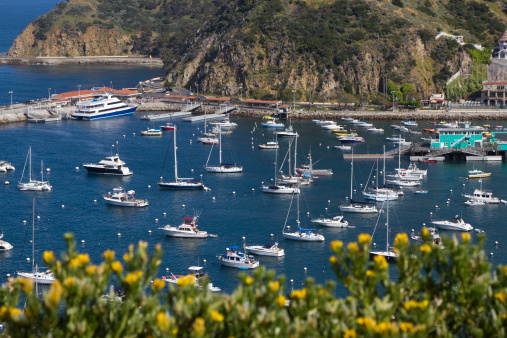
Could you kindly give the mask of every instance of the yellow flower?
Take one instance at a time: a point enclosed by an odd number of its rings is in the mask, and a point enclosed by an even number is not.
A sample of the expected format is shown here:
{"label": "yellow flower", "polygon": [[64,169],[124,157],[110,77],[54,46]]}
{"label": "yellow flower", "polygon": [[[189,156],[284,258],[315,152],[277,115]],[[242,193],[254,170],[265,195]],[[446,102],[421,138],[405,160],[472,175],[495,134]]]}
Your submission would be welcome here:
{"label": "yellow flower", "polygon": [[123,257],[124,261],[126,262],[130,261],[130,260],[133,256],[133,254],[127,253],[125,253]]}
{"label": "yellow flower", "polygon": [[371,270],[367,270],[366,272],[366,276],[369,277],[373,278],[376,277],[376,273],[375,272]]}
{"label": "yellow flower", "polygon": [[504,268],[503,266],[503,271],[505,276],[507,277],[507,266],[505,266]]}
{"label": "yellow flower", "polygon": [[334,265],[336,265],[338,262],[338,260],[336,256],[331,256],[329,259],[330,263]]}
{"label": "yellow flower", "polygon": [[374,328],[376,324],[376,322],[374,319],[367,317],[359,317],[356,321],[357,324],[360,325],[365,326],[367,329]]}
{"label": "yellow flower", "polygon": [[412,333],[415,331],[415,328],[413,324],[408,322],[402,322],[400,325],[400,327],[401,331],[405,332]]}
{"label": "yellow flower", "polygon": [[301,299],[305,298],[307,293],[307,289],[305,288],[301,289],[303,290],[294,290],[290,295],[291,298]]}
{"label": "yellow flower", "polygon": [[346,338],[356,338],[357,336],[356,331],[353,329],[349,329],[346,331],[345,332],[343,337]]}
{"label": "yellow flower", "polygon": [[70,260],[69,264],[71,268],[77,268],[79,266],[79,262],[77,258],[74,258]]}
{"label": "yellow flower", "polygon": [[178,332],[178,329],[176,328],[172,329],[171,331],[174,337],[175,336],[176,336]]}
{"label": "yellow flower", "polygon": [[215,310],[212,310],[211,313],[211,319],[216,322],[222,322],[224,320],[224,316],[222,314]]}
{"label": "yellow flower", "polygon": [[420,246],[420,251],[425,254],[429,253],[430,251],[431,253],[431,248],[428,244],[424,244]]}
{"label": "yellow flower", "polygon": [[115,261],[111,263],[111,267],[114,272],[118,274],[122,272],[123,268],[120,262],[116,261]]}
{"label": "yellow flower", "polygon": [[161,251],[161,245],[159,242],[155,247],[155,252],[157,252]]}
{"label": "yellow flower", "polygon": [[86,273],[91,276],[92,275],[96,274],[98,270],[98,267],[95,265],[90,265],[86,267]]}
{"label": "yellow flower", "polygon": [[162,330],[165,331],[169,328],[170,322],[170,318],[168,314],[164,312],[159,312],[156,317],[157,326]]}
{"label": "yellow flower", "polygon": [[248,285],[252,285],[254,281],[254,279],[252,277],[248,276],[245,279],[245,284]]}
{"label": "yellow flower", "polygon": [[55,259],[53,251],[45,251],[43,255],[44,262],[45,261],[47,264],[51,264],[54,260]]}
{"label": "yellow flower", "polygon": [[196,281],[195,277],[192,275],[187,275],[189,276],[181,277],[177,280],[177,285],[183,287],[190,286],[194,286]]}
{"label": "yellow flower", "polygon": [[62,287],[59,281],[58,280],[51,284],[51,285],[48,296],[45,300],[46,303],[48,307],[55,307],[59,304],[63,291]]}
{"label": "yellow flower", "polygon": [[115,252],[111,250],[108,250],[103,253],[104,260],[105,259],[107,261],[113,261],[115,256]]}
{"label": "yellow flower", "polygon": [[469,233],[463,233],[462,235],[462,239],[464,243],[469,243],[470,241],[471,236],[470,235]]}
{"label": "yellow flower", "polygon": [[187,301],[190,305],[193,301],[193,298],[192,297],[188,297],[187,300]]}
{"label": "yellow flower", "polygon": [[80,266],[83,266],[89,263],[90,261],[89,255],[87,254],[79,254],[77,257],[78,260],[80,264]]}
{"label": "yellow flower", "polygon": [[11,317],[16,317],[20,315],[21,311],[20,309],[16,308],[11,308],[9,309]]}
{"label": "yellow flower", "polygon": [[388,264],[384,256],[380,256],[378,255],[374,257],[375,264],[376,263],[380,269],[384,270],[388,268]]}
{"label": "yellow flower", "polygon": [[270,281],[269,284],[270,289],[273,293],[274,292],[278,291],[280,284],[278,281]]}
{"label": "yellow flower", "polygon": [[145,250],[148,246],[148,242],[144,241],[139,241],[138,245],[140,249],[141,249]]}
{"label": "yellow flower", "polygon": [[400,233],[396,235],[395,241],[395,245],[397,246],[404,245],[408,243],[408,237],[406,233]]}
{"label": "yellow flower", "polygon": [[30,279],[18,278],[18,281],[24,293],[27,294],[31,293],[33,289],[34,283],[33,279]]}
{"label": "yellow flower", "polygon": [[343,242],[338,240],[331,242],[331,246],[332,250],[336,252],[338,250],[342,248],[343,244]]}
{"label": "yellow flower", "polygon": [[376,324],[375,330],[378,334],[385,336],[390,334],[388,333],[394,333],[398,331],[398,329],[395,323],[387,322],[382,322],[377,325]]}
{"label": "yellow flower", "polygon": [[76,282],[74,278],[73,277],[69,277],[64,281],[64,285],[68,288],[75,286]]}
{"label": "yellow flower", "polygon": [[192,326],[192,330],[196,335],[200,336],[204,334],[205,332],[205,322],[203,318],[199,317],[197,317]]}
{"label": "yellow flower", "polygon": [[358,236],[358,240],[359,244],[363,245],[364,244],[369,244],[371,241],[371,236],[368,234],[361,234]]}
{"label": "yellow flower", "polygon": [[497,293],[493,296],[496,298],[502,303],[504,303],[507,298],[507,294],[504,292],[500,292],[498,293]]}
{"label": "yellow flower", "polygon": [[277,302],[280,307],[284,307],[286,304],[287,300],[284,296],[280,296],[277,298]]}
{"label": "yellow flower", "polygon": [[359,250],[357,242],[352,242],[348,244],[348,248],[349,252],[353,253],[357,253]]}
{"label": "yellow flower", "polygon": [[4,306],[1,306],[0,311],[0,318],[3,322],[4,321],[8,320],[10,316],[10,312],[8,307]]}
{"label": "yellow flower", "polygon": [[165,284],[165,281],[160,279],[155,279],[152,285],[152,289],[156,292],[157,292],[164,288]]}
{"label": "yellow flower", "polygon": [[429,230],[425,227],[424,226],[421,232],[421,235],[423,238],[425,240],[429,238],[431,234],[430,234]]}
{"label": "yellow flower", "polygon": [[427,308],[429,303],[428,300],[424,300],[420,302],[415,301],[413,300],[409,300],[409,301],[404,303],[403,305],[405,309],[407,311],[413,308],[416,308],[423,309]]}
{"label": "yellow flower", "polygon": [[130,285],[135,284],[142,276],[142,271],[137,271],[130,273],[125,277],[125,281]]}

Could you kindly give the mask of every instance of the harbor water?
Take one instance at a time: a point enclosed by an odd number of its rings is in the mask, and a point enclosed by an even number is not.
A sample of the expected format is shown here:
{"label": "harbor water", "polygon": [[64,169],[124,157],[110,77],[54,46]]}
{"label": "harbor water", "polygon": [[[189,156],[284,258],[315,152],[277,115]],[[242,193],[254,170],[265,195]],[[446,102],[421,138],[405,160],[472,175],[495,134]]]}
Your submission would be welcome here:
{"label": "harbor water", "polygon": [[[179,176],[199,178],[202,174],[204,183],[211,191],[173,191],[160,189],[157,185],[160,175],[170,181],[174,176],[172,132],[167,130],[162,137],[142,137],[139,132],[164,123],[141,121],[138,114],[134,116],[89,122],[72,120],[43,125],[31,124],[3,125],[0,130],[1,159],[13,162],[16,171],[0,174],[0,190],[3,202],[0,208],[4,238],[14,246],[13,250],[0,254],[0,282],[19,270],[29,270],[32,200],[35,199],[35,234],[36,260],[40,265],[43,250],[61,252],[64,248],[63,233],[72,232],[79,244],[79,250],[89,253],[93,262],[99,262],[105,249],[115,250],[120,256],[140,240],[148,241],[151,247],[160,242],[165,253],[159,274],[173,273],[180,274],[192,265],[203,264],[216,285],[228,293],[236,287],[239,270],[220,266],[216,257],[232,245],[243,245],[243,235],[247,245],[278,241],[287,254],[280,258],[259,257],[262,266],[272,269],[294,281],[293,287],[300,287],[308,276],[312,276],[320,283],[335,279],[329,263],[330,244],[332,240],[354,241],[360,233],[372,233],[379,216],[344,214],[352,229],[317,228],[327,239],[321,243],[297,242],[283,239],[282,232],[286,217],[295,229],[295,200],[291,213],[287,216],[292,196],[260,193],[261,182],[269,182],[274,176],[275,150],[259,150],[257,145],[274,139],[274,131],[260,127],[261,119],[240,118],[232,119],[239,125],[231,135],[223,135],[223,160],[244,166],[244,172],[237,174],[207,174],[204,169],[211,147],[196,142],[195,137],[203,128],[203,123],[184,123],[178,117],[172,121],[179,127],[177,143],[178,149]],[[501,162],[456,163],[419,164],[429,172],[420,188],[405,189],[405,196],[390,203],[390,237],[392,242],[397,232],[421,231],[423,223],[430,224],[431,220],[449,220],[458,214],[473,226],[484,230],[487,237],[485,252],[493,252],[492,264],[506,263],[507,247],[503,240],[507,231],[502,221],[507,205],[502,204],[479,207],[465,207],[463,194],[481,186],[478,180],[465,180],[468,170],[474,167],[492,173],[491,177],[483,180],[483,188],[492,190],[495,196],[506,199],[505,164]],[[339,207],[350,193],[350,161],[343,160],[342,151],[332,148],[339,143],[334,135],[309,121],[294,122],[294,127],[300,134],[297,151],[299,164],[304,161],[310,149],[317,168],[331,168],[335,175],[317,178],[312,185],[303,187],[300,199],[302,227],[312,227],[310,217],[339,215]],[[200,211],[199,228],[219,237],[204,239],[178,239],[167,237],[158,228],[167,224],[178,225],[184,216],[192,216]],[[41,177],[41,159],[50,172],[42,172],[54,187],[51,192],[20,192],[15,185],[20,180],[29,146],[32,150],[33,177]],[[128,177],[108,177],[86,173],[81,164],[97,162],[117,151],[134,174]],[[101,196],[120,186],[135,191],[138,198],[147,198],[151,204],[145,208],[125,208],[106,205]],[[385,142],[385,137],[393,133],[386,122],[375,122],[376,127],[385,127],[385,135],[360,132],[367,142],[353,146],[355,153],[382,153],[382,145],[387,144],[387,150],[394,149],[393,144]],[[353,187],[358,199],[365,184],[376,181],[371,173],[376,161],[358,159],[355,163]],[[386,242],[385,214],[381,214],[373,241],[383,249]],[[280,139],[279,166],[286,154],[290,139]],[[398,160],[387,160],[387,170],[391,171],[398,166]],[[217,148],[210,157],[210,165],[218,161]],[[460,233],[442,230],[440,234],[460,237]],[[420,195],[412,193],[416,189],[427,189],[429,194]],[[418,129],[429,127],[429,123],[423,121]],[[402,167],[409,164],[402,160]]]}

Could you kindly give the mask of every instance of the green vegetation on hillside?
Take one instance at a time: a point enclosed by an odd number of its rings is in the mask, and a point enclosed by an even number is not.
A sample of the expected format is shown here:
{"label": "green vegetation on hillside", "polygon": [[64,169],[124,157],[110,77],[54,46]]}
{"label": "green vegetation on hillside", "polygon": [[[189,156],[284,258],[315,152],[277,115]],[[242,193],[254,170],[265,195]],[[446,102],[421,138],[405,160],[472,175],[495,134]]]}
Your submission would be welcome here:
{"label": "green vegetation on hillside", "polygon": [[[347,288],[348,296],[340,299],[334,295],[336,283],[330,281],[325,285],[316,285],[310,277],[301,289],[286,290],[286,278],[260,268],[250,274],[241,273],[238,286],[231,295],[215,294],[205,289],[201,290],[194,287],[195,279],[189,276],[178,280],[178,287],[168,286],[164,280],[157,278],[162,255],[161,246],[157,245],[150,257],[147,243],[140,241],[136,250],[133,244],[120,260],[110,249],[103,253],[103,261],[95,266],[87,254],[78,253],[72,234],[65,235],[68,249],[57,258],[53,252],[44,252],[44,259],[58,280],[41,297],[35,294],[33,281],[20,278],[12,278],[0,288],[0,319],[5,326],[4,335],[8,337],[54,336],[105,337],[141,336],[146,337],[334,337],[504,337],[507,332],[507,267],[498,266],[493,270],[483,250],[484,236],[478,236],[478,245],[471,245],[471,235],[465,232],[460,238],[443,238],[444,250],[435,246],[427,229],[422,229],[423,244],[410,244],[406,234],[397,234],[394,248],[400,259],[390,264],[382,257],[369,258],[370,235],[359,234],[357,242],[345,243],[338,241],[332,242],[329,262],[316,262],[321,265],[331,265],[341,286]],[[124,297],[118,298],[111,285],[119,286],[124,292]]]}

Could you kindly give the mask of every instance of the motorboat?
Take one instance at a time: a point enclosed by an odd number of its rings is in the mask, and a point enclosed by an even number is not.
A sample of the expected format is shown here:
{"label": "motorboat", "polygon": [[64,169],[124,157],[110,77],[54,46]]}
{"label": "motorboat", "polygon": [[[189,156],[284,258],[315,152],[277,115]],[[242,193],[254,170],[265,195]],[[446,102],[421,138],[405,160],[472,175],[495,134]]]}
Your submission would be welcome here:
{"label": "motorboat", "polygon": [[196,141],[203,143],[201,144],[210,145],[214,145],[219,144],[219,142],[218,138],[214,137],[200,137],[196,139],[198,140]]}
{"label": "motorboat", "polygon": [[109,94],[105,94],[99,99],[80,101],[76,104],[77,109],[72,114],[72,118],[80,120],[94,120],[129,115],[133,115],[138,106],[132,105],[128,105],[124,103],[117,98]]}
{"label": "motorboat", "polygon": [[423,169],[419,169],[416,164],[412,163],[408,166],[408,168],[407,169],[401,168],[396,168],[395,171],[399,174],[408,175],[412,175],[416,176],[419,175],[426,176],[427,174],[427,170]]}
{"label": "motorboat", "polygon": [[[313,166],[314,164],[312,160],[311,152],[310,150],[308,157],[309,163],[301,166],[301,168],[298,168],[297,171],[300,175],[307,174],[313,176],[326,176],[333,175],[333,173],[332,169],[314,169]],[[316,163],[319,161],[315,162]]]}
{"label": "motorboat", "polygon": [[420,185],[420,182],[418,181],[409,180],[399,179],[395,179],[391,180],[386,180],[386,182],[387,184],[392,186],[409,187],[415,187]]}
{"label": "motorboat", "polygon": [[206,238],[209,236],[207,231],[201,231],[197,229],[198,227],[197,222],[200,215],[199,213],[193,217],[184,217],[182,222],[179,226],[175,226],[167,225],[158,229],[161,230],[165,233],[166,236],[184,238]]}
{"label": "motorboat", "polygon": [[262,186],[261,190],[266,193],[279,194],[295,194],[293,193],[299,194],[300,192],[300,188],[295,185],[285,185],[279,184],[277,185],[272,185]]}
{"label": "motorboat", "polygon": [[396,180],[413,181],[421,181],[423,178],[424,177],[420,174],[415,174],[403,173],[402,169],[398,169],[397,173],[387,175],[387,178]]}
{"label": "motorboat", "polygon": [[7,242],[2,240],[3,238],[3,234],[4,233],[0,234],[0,251],[8,251],[12,249],[14,247],[9,243]]}
{"label": "motorboat", "polygon": [[321,128],[325,130],[329,130],[338,129],[342,128],[342,129],[344,128],[340,126],[334,122],[331,124],[321,124]]}
{"label": "motorboat", "polygon": [[421,129],[425,132],[432,133],[436,133],[436,130],[435,129],[425,128],[426,129]]}
{"label": "motorboat", "polygon": [[182,178],[178,177],[177,153],[176,138],[177,129],[175,126],[174,133],[174,164],[175,180],[172,182],[164,182],[161,176],[158,184],[161,188],[177,190],[197,190],[206,189],[202,181],[191,178]]}
{"label": "motorboat", "polygon": [[270,242],[260,246],[253,245],[251,246],[245,246],[245,250],[249,253],[257,255],[265,256],[269,256],[280,257],[285,255],[284,249],[279,248],[277,242]]}
{"label": "motorboat", "polygon": [[323,125],[336,124],[336,122],[332,120],[312,120],[313,123],[321,126]]}
{"label": "motorboat", "polygon": [[[443,245],[441,237],[438,231],[435,227],[431,227],[429,228],[425,228],[428,230],[429,234],[431,237],[432,243],[439,248],[443,249],[445,248]],[[418,236],[413,233],[415,232],[412,232],[411,239],[415,240],[416,241],[423,242],[423,239],[422,235]]]}
{"label": "motorboat", "polygon": [[6,172],[8,171],[15,170],[15,168],[10,162],[4,161],[0,161],[0,172]]}
{"label": "motorboat", "polygon": [[341,145],[339,146],[334,146],[335,149],[346,150],[351,150],[352,147],[350,146]]}
{"label": "motorboat", "polygon": [[225,129],[229,129],[237,127],[237,123],[233,122],[230,121],[229,115],[227,115],[219,122],[211,122],[210,125],[217,127],[219,126],[220,128]]}
{"label": "motorboat", "polygon": [[374,132],[383,133],[384,131],[385,130],[381,128],[377,128],[374,127],[366,129],[370,132]]}
{"label": "motorboat", "polygon": [[120,159],[118,154],[116,155],[107,157],[102,160],[97,164],[83,164],[83,166],[89,173],[100,174],[117,175],[126,176],[134,174],[129,168],[125,166],[125,162]]}
{"label": "motorboat", "polygon": [[328,218],[322,217],[314,219],[311,220],[311,222],[322,226],[331,227],[343,228],[348,227],[348,221],[344,220],[343,221],[343,216],[334,216],[336,217]]}
{"label": "motorboat", "polygon": [[211,156],[212,150],[213,152],[213,147],[211,148],[209,158],[208,156],[208,161],[204,167],[207,172],[216,173],[236,173],[244,171],[242,166],[238,166],[234,163],[223,163],[222,160],[222,140],[221,127],[220,125],[219,140],[219,165],[215,166],[209,166],[208,163]]}
{"label": "motorboat", "polygon": [[364,138],[360,137],[356,135],[353,135],[349,136],[338,136],[338,140],[342,142],[343,143],[360,143],[365,141]]}
{"label": "motorboat", "polygon": [[238,246],[232,246],[226,249],[226,254],[219,255],[217,257],[221,264],[225,266],[230,267],[236,268],[244,270],[249,269],[255,269],[260,265],[258,261],[254,260],[254,256],[249,255],[244,252],[240,252]]}
{"label": "motorboat", "polygon": [[465,223],[465,222],[462,218],[457,215],[450,221],[433,221],[432,224],[434,224],[437,228],[449,230],[464,231],[471,231],[474,229],[473,228],[469,223]]}
{"label": "motorboat", "polygon": [[146,129],[148,130],[141,131],[141,135],[144,136],[162,136],[162,130],[160,129],[156,129],[150,128],[152,129]]}
{"label": "motorboat", "polygon": [[361,121],[361,122],[356,125],[360,127],[372,128],[375,126],[371,123],[365,121]]}
{"label": "motorboat", "polygon": [[348,121],[349,122],[352,124],[359,124],[360,122],[360,121],[356,119],[353,119]]}
{"label": "motorboat", "polygon": [[346,117],[342,117],[341,120],[346,122],[350,122],[355,120],[354,118]]}
{"label": "motorboat", "polygon": [[397,200],[399,197],[398,193],[391,191],[376,190],[373,190],[369,191],[363,191],[362,194],[364,199],[367,200],[382,201],[393,200]]}
{"label": "motorboat", "polygon": [[161,129],[166,130],[174,130],[175,126],[173,123],[167,122],[169,123],[165,123],[167,124],[165,125],[160,126]]}
{"label": "motorboat", "polygon": [[405,120],[407,121],[402,121],[401,124],[403,124],[405,126],[418,126],[418,123],[414,121],[410,120]]}
{"label": "motorboat", "polygon": [[487,173],[477,169],[473,169],[468,171],[468,176],[467,176],[469,179],[474,178],[483,178],[490,177],[491,175],[491,173]]}
{"label": "motorboat", "polygon": [[279,147],[279,146],[278,142],[267,142],[267,143],[259,145],[257,146],[261,149],[278,149]]}
{"label": "motorboat", "polygon": [[467,194],[463,194],[463,196],[471,200],[480,201],[486,203],[492,204],[496,204],[500,203],[500,199],[496,197],[493,197],[492,192],[484,190],[483,191],[481,186],[481,189],[475,189],[472,195]]}
{"label": "motorboat", "polygon": [[[194,287],[202,290],[203,288],[202,282],[204,277],[203,267],[199,266],[192,266],[188,268],[189,272],[187,275],[176,275],[172,274],[169,276],[163,276],[161,279],[170,284],[174,285],[178,285],[178,281],[183,277],[192,276],[195,278],[195,282]],[[213,286],[213,283],[209,282],[206,285],[206,289],[212,292],[220,292],[221,288]]]}
{"label": "motorboat", "polygon": [[285,128],[285,125],[282,123],[278,123],[274,120],[269,120],[264,123],[261,124],[262,127],[271,128]]}
{"label": "motorboat", "polygon": [[426,194],[429,192],[426,190],[416,190],[415,189],[414,194]]}
{"label": "motorboat", "polygon": [[[17,185],[18,189],[22,191],[51,191],[52,187],[48,181],[44,181],[43,174],[44,170],[43,169],[43,164],[41,160],[41,181],[35,180],[32,179],[32,172],[31,157],[32,151],[30,146],[29,149],[23,170],[21,178]],[[28,161],[29,166],[28,169],[28,182],[22,182],[26,167]]]}
{"label": "motorboat", "polygon": [[289,125],[289,127],[285,128],[284,131],[282,131],[276,132],[277,137],[294,137],[298,135],[297,132],[294,131],[292,125]]}
{"label": "motorboat", "polygon": [[471,199],[473,200],[468,200],[464,202],[465,205],[470,206],[484,206],[487,204],[484,202],[479,200],[475,200]]}
{"label": "motorboat", "polygon": [[103,196],[104,200],[109,204],[118,206],[135,207],[145,207],[149,205],[148,200],[142,199],[136,199],[134,196],[135,192],[134,190],[130,190],[126,192],[123,188],[119,187],[113,189],[113,194],[109,193]]}

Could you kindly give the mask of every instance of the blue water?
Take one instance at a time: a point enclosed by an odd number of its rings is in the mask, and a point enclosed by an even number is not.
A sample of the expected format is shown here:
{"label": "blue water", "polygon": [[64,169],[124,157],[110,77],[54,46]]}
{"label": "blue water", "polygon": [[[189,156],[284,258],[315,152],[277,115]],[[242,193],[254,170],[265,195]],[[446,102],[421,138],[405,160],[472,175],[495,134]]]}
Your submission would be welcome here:
{"label": "blue water", "polygon": [[[0,254],[0,282],[19,268],[30,269],[26,259],[31,256],[30,246],[32,198],[36,200],[36,214],[42,217],[36,221],[36,260],[41,263],[42,250],[63,250],[62,234],[73,231],[78,242],[85,241],[79,248],[89,253],[94,262],[99,262],[101,253],[110,247],[121,255],[128,250],[128,245],[143,240],[153,245],[161,243],[165,252],[160,275],[168,268],[174,273],[181,273],[192,265],[204,263],[215,284],[230,293],[237,284],[238,270],[219,266],[215,256],[231,245],[241,245],[245,235],[247,244],[264,244],[272,239],[278,241],[287,254],[282,258],[259,258],[262,265],[294,280],[294,287],[300,287],[308,275],[320,282],[335,278],[328,263],[330,242],[337,239],[347,242],[356,240],[359,233],[372,233],[378,216],[346,214],[346,219],[356,228],[342,229],[320,228],[326,239],[324,243],[307,243],[284,240],[281,234],[292,197],[259,193],[261,182],[273,178],[274,151],[257,149],[259,144],[273,139],[273,131],[259,128],[260,120],[244,118],[234,119],[239,125],[232,135],[224,136],[223,150],[224,162],[233,159],[245,168],[242,174],[212,174],[204,172],[203,167],[209,155],[210,147],[191,141],[203,125],[176,122],[178,126],[179,172],[181,177],[199,177],[202,173],[205,184],[211,191],[172,191],[160,189],[156,183],[161,174],[168,179],[173,178],[172,132],[165,132],[162,137],[141,137],[140,131],[159,124],[142,121],[136,116],[92,122],[68,121],[45,125],[23,124],[2,126],[0,133],[1,150],[0,158],[11,161],[16,167],[15,172],[0,175],[0,182],[10,180],[10,185],[0,185],[0,192],[3,202],[0,208],[5,239],[14,245],[14,250]],[[390,203],[391,242],[397,232],[420,231],[423,222],[427,224],[433,219],[449,219],[458,214],[474,226],[485,230],[488,237],[486,251],[496,253],[491,260],[494,264],[505,263],[506,247],[502,241],[507,231],[501,226],[507,205],[466,208],[461,192],[470,192],[480,185],[478,181],[465,181],[465,175],[472,165],[463,163],[420,164],[430,171],[421,188],[429,190],[428,195],[416,195],[408,188],[404,197]],[[307,212],[312,216],[338,214],[340,205],[350,193],[350,162],[342,160],[342,152],[331,147],[338,143],[330,132],[323,131],[309,121],[296,121],[295,128],[301,135],[298,150],[300,162],[304,160],[310,148],[319,168],[332,168],[334,176],[318,178],[314,184],[304,188],[301,198],[302,226],[311,226]],[[54,189],[47,193],[20,192],[14,184],[20,179],[29,145],[33,150],[34,176],[40,176],[40,160],[52,170],[47,176]],[[122,178],[89,175],[81,166],[83,162],[96,162],[111,154],[112,145],[120,151],[120,156],[134,172],[133,176]],[[166,238],[158,227],[167,224],[179,224],[184,216],[192,216],[196,210],[201,212],[200,228],[220,237],[200,240]],[[118,186],[135,190],[138,198],[147,198],[151,204],[146,208],[134,209],[109,206],[104,203],[101,196]],[[474,167],[492,172],[492,178],[484,180],[483,186],[501,198],[507,198],[503,163],[477,163]],[[374,135],[362,132],[368,142],[354,146],[357,153],[380,153],[385,135]],[[360,184],[366,183],[374,161],[356,161],[354,189],[361,190]],[[374,240],[381,249],[385,246],[385,220],[381,219]],[[289,140],[281,140],[280,155],[284,156]],[[398,166],[397,160],[388,160],[388,171]],[[216,151],[211,157],[210,164],[218,161]],[[294,226],[295,215],[292,211],[289,218]],[[387,123],[374,123],[379,126],[389,129]],[[494,240],[500,240],[500,245],[495,249]],[[166,167],[162,169],[167,150]],[[455,233],[440,231],[448,236]]]}
{"label": "blue water", "polygon": [[[98,86],[111,86],[116,89],[135,87],[139,81],[165,75],[163,68],[150,66],[96,65],[32,66],[6,65],[0,65],[0,105],[10,104],[11,98],[9,91],[13,92],[12,99],[14,103],[28,100],[46,98],[51,94],[78,90],[78,85],[81,85],[81,89],[88,89]],[[0,50],[0,54],[6,53],[16,37],[31,21],[51,10],[60,1],[54,0],[21,0],[17,1],[0,1]]]}

